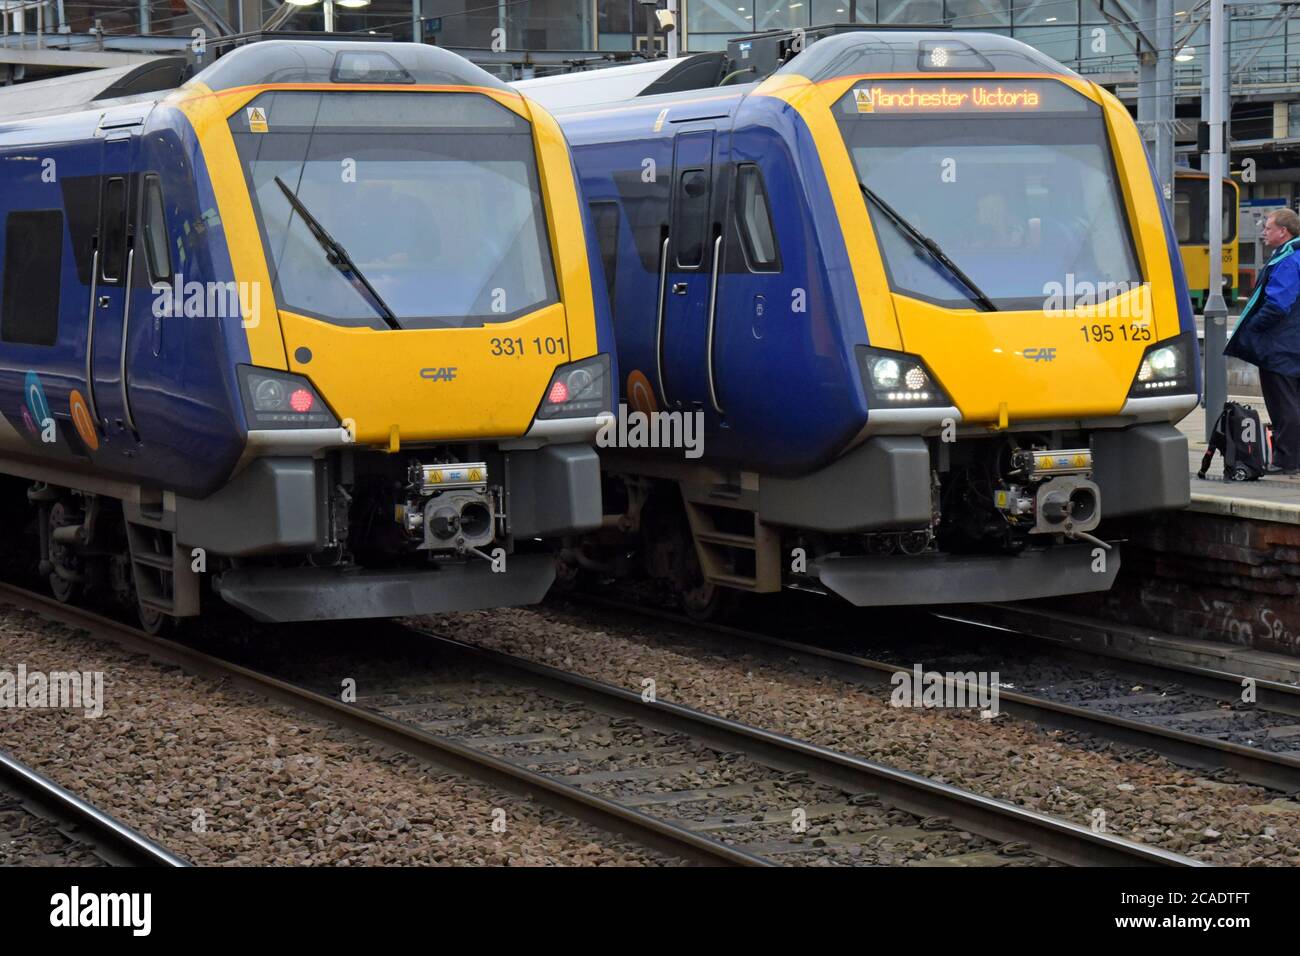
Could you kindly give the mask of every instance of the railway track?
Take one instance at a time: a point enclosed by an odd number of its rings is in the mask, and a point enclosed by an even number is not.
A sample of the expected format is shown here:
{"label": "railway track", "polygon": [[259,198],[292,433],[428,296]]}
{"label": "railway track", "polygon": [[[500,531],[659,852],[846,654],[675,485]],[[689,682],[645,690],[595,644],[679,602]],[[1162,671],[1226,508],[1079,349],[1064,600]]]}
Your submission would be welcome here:
{"label": "railway track", "polygon": [[[280,678],[7,585],[0,585],[0,598],[201,675],[217,678],[324,718],[413,755],[535,799],[559,811],[695,863],[760,866],[791,862],[852,862],[854,846],[951,840],[939,849],[940,862],[990,862],[994,853],[1028,852],[1064,865],[1198,865],[1188,858],[1118,838],[932,780],[671,703],[643,699],[640,694],[424,631],[407,631],[408,639],[450,667],[450,679],[408,678],[364,696],[354,705]],[[768,809],[742,817],[717,801],[756,796]],[[522,708],[544,697],[539,729],[521,727]],[[593,764],[639,760],[641,766],[587,769]],[[803,811],[809,829],[801,833],[795,824],[796,811]]]}
{"label": "railway track", "polygon": [[0,788],[14,796],[18,802],[40,817],[49,821],[67,838],[75,843],[85,845],[89,852],[111,865],[184,867],[189,866],[187,862],[74,794],[5,752],[0,750]]}
{"label": "railway track", "polygon": [[[1020,651],[1039,653],[1070,664],[1078,670],[1071,700],[1054,699],[1046,694],[1011,689],[1022,684],[1016,674],[1029,668],[1024,660],[1007,658],[994,665],[1004,685],[998,689],[1000,710],[1043,726],[1081,733],[1158,753],[1183,766],[1210,771],[1229,769],[1245,781],[1287,793],[1300,792],[1300,751],[1273,750],[1179,727],[1198,721],[1204,725],[1240,720],[1244,714],[1268,715],[1276,729],[1300,742],[1300,688],[1276,682],[1254,680],[1257,699],[1252,707],[1240,708],[1243,676],[1180,664],[1159,664],[1122,655],[1100,655],[1054,642],[1036,642]],[[919,663],[925,671],[944,675],[982,669],[959,649],[930,659],[879,659],[744,628],[699,623],[672,612],[600,596],[574,594],[565,598],[668,621],[729,640],[742,639],[748,651],[795,659],[840,677],[887,689],[891,675]],[[1013,631],[1014,618],[1004,606],[995,625],[955,614],[936,615],[947,621],[974,628],[995,627],[1024,641],[1030,635]],[[941,676],[944,686],[971,700],[977,687],[958,676]],[[1089,698],[1085,693],[1089,683],[1100,691]],[[1109,679],[1097,680],[1099,665]],[[1172,688],[1182,696],[1169,697]]]}

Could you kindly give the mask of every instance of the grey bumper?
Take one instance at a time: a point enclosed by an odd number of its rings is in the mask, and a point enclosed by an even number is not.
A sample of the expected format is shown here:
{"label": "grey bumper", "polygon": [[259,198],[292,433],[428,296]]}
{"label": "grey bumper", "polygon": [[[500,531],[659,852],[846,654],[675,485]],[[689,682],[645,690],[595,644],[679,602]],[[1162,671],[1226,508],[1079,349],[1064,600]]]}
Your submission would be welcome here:
{"label": "grey bumper", "polygon": [[757,498],[759,517],[765,523],[828,532],[861,532],[926,527],[931,522],[930,457],[925,441],[917,436],[888,436],[871,438],[820,470],[797,478],[762,477]]}
{"label": "grey bumper", "polygon": [[[324,547],[328,520],[324,463],[307,457],[281,458],[257,458],[214,494],[199,500],[176,496],[177,539],[185,548],[201,547],[213,554],[237,557],[314,552]],[[599,528],[602,516],[599,456],[588,445],[550,445],[536,449],[512,451],[507,455],[507,513],[510,517],[510,532],[516,537],[556,537]]]}
{"label": "grey bumper", "polygon": [[600,528],[602,518],[600,459],[591,447],[584,445],[546,445],[538,450],[510,452],[507,457],[508,478],[507,487],[508,499],[506,511],[509,516],[511,533],[516,537],[543,537],[567,535]]}
{"label": "grey bumper", "polygon": [[833,557],[820,559],[813,569],[825,587],[857,606],[896,606],[1013,601],[1108,590],[1112,585],[1121,563],[1118,545],[1104,553],[1104,568],[1098,571],[1093,545],[1073,545],[1023,551],[1020,555],[950,555]]}
{"label": "grey bumper", "polygon": [[1171,424],[1154,423],[1133,426],[1122,430],[1097,430],[1092,435],[1093,479],[1100,488],[1103,518],[1162,510],[1186,508],[1190,503],[1190,469],[1187,438]]}
{"label": "grey bumper", "polygon": [[342,570],[331,568],[246,568],[224,572],[215,583],[223,600],[259,621],[272,622],[360,619],[431,614],[538,603],[546,593],[555,577],[555,559],[549,555],[510,555],[504,572],[494,572],[488,562],[480,560],[425,570]]}

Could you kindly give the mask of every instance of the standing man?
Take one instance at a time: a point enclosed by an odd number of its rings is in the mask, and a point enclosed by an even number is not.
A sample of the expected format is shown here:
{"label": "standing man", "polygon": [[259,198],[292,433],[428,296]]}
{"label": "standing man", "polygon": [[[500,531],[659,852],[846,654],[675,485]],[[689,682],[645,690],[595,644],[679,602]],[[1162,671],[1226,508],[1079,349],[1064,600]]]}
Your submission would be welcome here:
{"label": "standing man", "polygon": [[1267,216],[1263,231],[1264,243],[1275,251],[1258,278],[1255,291],[1244,309],[1224,353],[1258,366],[1262,392],[1273,428],[1273,463],[1267,471],[1292,476],[1300,474],[1300,253],[1300,216],[1290,209],[1281,209]]}

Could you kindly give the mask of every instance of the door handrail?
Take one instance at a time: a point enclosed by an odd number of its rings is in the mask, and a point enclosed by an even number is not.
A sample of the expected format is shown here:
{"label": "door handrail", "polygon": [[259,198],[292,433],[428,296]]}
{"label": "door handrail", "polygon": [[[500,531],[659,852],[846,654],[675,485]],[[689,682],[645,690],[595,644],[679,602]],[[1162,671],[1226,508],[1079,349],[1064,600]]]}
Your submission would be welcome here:
{"label": "door handrail", "polygon": [[718,284],[723,236],[719,233],[714,244],[706,344],[706,354],[707,376],[711,403],[714,409],[719,415],[724,414],[718,399],[715,379],[714,362],[714,341]]}
{"label": "door handrail", "polygon": [[668,394],[664,383],[664,363],[663,354],[665,298],[670,236],[665,236],[661,248],[661,256],[657,320],[656,353],[657,375],[660,393],[665,407],[669,404]]}
{"label": "door handrail", "polygon": [[138,431],[132,414],[128,390],[128,377],[127,366],[133,270],[134,249],[133,245],[128,251],[125,280],[124,308],[121,335],[120,364],[120,381],[121,395],[126,423],[134,433]]}
{"label": "door handrail", "polygon": [[86,357],[87,403],[95,429],[100,431],[100,422],[95,395],[94,370],[94,336],[96,312],[98,307],[97,296],[97,286],[99,267],[99,251],[97,247],[93,252],[90,291],[90,303],[87,334]]}

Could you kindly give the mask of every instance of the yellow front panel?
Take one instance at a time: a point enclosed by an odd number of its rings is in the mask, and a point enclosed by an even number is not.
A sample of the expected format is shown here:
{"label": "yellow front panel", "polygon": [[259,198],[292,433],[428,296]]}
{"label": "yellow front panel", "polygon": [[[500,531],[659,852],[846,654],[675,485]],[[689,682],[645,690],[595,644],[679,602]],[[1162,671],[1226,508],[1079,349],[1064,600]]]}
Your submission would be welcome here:
{"label": "yellow front panel", "polygon": [[[556,365],[568,360],[563,356],[546,355],[547,344],[565,338],[564,307],[556,304],[515,320],[476,328],[384,331],[346,328],[287,312],[280,313],[292,371],[307,375],[341,419],[350,419],[357,442],[389,446],[395,427],[401,443],[519,436],[527,431]],[[313,359],[306,365],[292,358],[299,347],[309,348]]]}
{"label": "yellow front panel", "polygon": [[1052,312],[983,312],[948,309],[899,295],[893,296],[908,351],[922,356],[959,409],[965,423],[997,423],[1003,404],[1010,422],[1116,414],[1122,407],[1145,349],[1154,339],[1151,323],[1141,318],[1147,308],[1141,288],[1112,299],[1105,307]]}
{"label": "yellow front panel", "polygon": [[1208,246],[1182,246],[1180,248],[1189,289],[1193,291],[1203,291],[1207,289],[1209,281],[1209,261]]}

